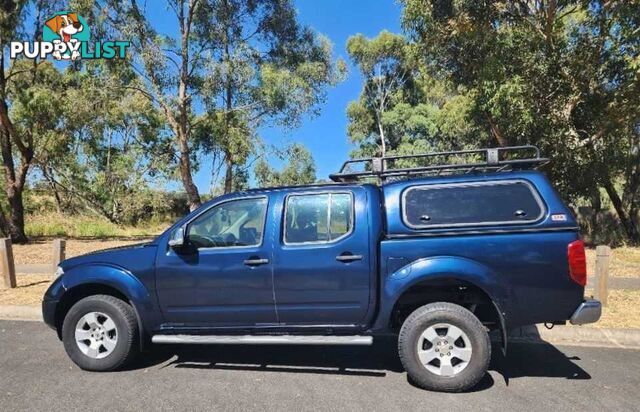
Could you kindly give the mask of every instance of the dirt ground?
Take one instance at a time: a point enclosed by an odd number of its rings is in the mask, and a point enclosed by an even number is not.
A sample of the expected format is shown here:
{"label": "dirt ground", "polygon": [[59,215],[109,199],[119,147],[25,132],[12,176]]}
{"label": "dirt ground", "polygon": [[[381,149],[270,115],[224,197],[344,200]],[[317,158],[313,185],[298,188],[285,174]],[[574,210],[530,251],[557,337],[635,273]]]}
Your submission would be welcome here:
{"label": "dirt ground", "polygon": [[[640,277],[640,247],[622,247],[613,249],[610,270],[611,276],[620,277]],[[596,253],[595,249],[586,249],[588,273],[590,275],[595,274],[596,260]]]}
{"label": "dirt ground", "polygon": [[0,305],[40,305],[42,297],[49,286],[51,282],[51,275],[44,275],[38,274],[36,275],[17,275],[17,287],[14,289],[4,289],[0,288]]}
{"label": "dirt ground", "polygon": [[[36,241],[26,245],[12,245],[15,265],[49,263],[52,258],[52,241]],[[143,242],[151,239],[139,239],[135,240],[67,240],[66,245],[66,257],[68,258],[84,254],[98,250],[133,244]]]}
{"label": "dirt ground", "polygon": [[[604,309],[603,316],[599,322],[591,326],[605,328],[640,328],[640,290],[610,290],[609,305]],[[49,285],[51,280],[49,275],[17,275],[18,288],[12,289],[0,289],[0,305],[39,305],[42,297]],[[633,248],[625,247],[614,249],[611,267],[611,276],[620,277],[640,277],[640,248]],[[13,245],[15,265],[46,263],[51,260],[52,252],[51,241],[43,241],[25,245]],[[145,240],[67,240],[66,256],[71,257],[102,249],[138,243]],[[587,250],[588,273],[593,274],[595,270],[595,250]],[[589,289],[586,292],[587,296],[592,293]]]}
{"label": "dirt ground", "polygon": [[603,308],[603,313],[601,319],[597,323],[587,326],[599,328],[633,328],[640,329],[640,290],[610,290],[608,300],[608,306]]}

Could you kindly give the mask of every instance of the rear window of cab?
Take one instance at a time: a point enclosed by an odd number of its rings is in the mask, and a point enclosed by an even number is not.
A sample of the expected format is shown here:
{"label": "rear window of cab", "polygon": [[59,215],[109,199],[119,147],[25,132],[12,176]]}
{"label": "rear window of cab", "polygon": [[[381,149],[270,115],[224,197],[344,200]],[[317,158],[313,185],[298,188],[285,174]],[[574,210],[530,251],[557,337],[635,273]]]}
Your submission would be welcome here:
{"label": "rear window of cab", "polygon": [[402,217],[405,225],[413,229],[423,229],[474,226],[491,226],[535,223],[541,220],[545,213],[545,206],[535,188],[528,182],[524,180],[509,180],[506,181],[459,183],[424,185],[410,187],[403,192],[402,199]]}

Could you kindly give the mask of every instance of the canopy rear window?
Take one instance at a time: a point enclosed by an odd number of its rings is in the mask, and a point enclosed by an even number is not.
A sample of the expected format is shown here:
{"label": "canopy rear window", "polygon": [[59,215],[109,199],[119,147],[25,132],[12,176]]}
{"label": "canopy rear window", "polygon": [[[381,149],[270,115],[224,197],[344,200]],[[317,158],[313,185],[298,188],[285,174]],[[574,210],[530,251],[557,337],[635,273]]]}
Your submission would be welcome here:
{"label": "canopy rear window", "polygon": [[539,196],[530,183],[522,180],[509,181],[443,184],[416,186],[405,191],[403,197],[403,218],[406,225],[412,228],[419,229],[470,226],[484,226],[510,224],[525,224],[539,221],[544,216],[544,206]]}

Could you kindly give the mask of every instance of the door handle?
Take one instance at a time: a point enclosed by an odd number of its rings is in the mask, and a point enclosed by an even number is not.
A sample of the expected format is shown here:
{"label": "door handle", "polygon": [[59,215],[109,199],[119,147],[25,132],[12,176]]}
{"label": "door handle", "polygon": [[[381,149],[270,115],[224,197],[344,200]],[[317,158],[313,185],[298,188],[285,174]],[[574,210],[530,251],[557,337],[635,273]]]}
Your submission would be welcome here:
{"label": "door handle", "polygon": [[244,260],[244,265],[251,266],[257,266],[267,264],[269,263],[269,259],[257,258],[252,258]]}
{"label": "door handle", "polygon": [[343,254],[336,257],[336,260],[342,262],[348,263],[349,262],[361,260],[364,259],[362,255]]}

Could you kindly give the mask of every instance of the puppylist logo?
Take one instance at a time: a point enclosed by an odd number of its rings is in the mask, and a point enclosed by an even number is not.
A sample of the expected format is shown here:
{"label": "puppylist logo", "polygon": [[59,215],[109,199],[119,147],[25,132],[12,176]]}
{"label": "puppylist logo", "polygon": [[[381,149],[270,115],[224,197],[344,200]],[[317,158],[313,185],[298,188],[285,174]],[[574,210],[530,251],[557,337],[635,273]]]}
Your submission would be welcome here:
{"label": "puppylist logo", "polygon": [[10,43],[10,58],[14,59],[21,55],[31,59],[39,58],[44,59],[50,55],[57,60],[103,59],[125,58],[127,49],[130,45],[130,41],[97,41],[90,44],[90,32],[89,27],[85,19],[76,13],[66,11],[57,13],[45,22],[42,35],[43,41],[39,42],[23,42],[15,41]]}

